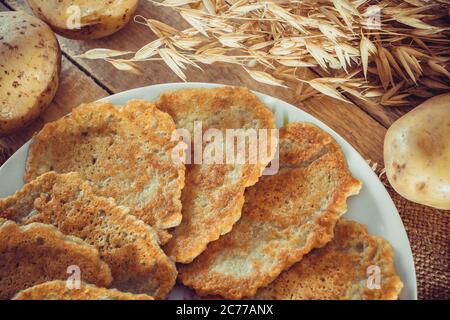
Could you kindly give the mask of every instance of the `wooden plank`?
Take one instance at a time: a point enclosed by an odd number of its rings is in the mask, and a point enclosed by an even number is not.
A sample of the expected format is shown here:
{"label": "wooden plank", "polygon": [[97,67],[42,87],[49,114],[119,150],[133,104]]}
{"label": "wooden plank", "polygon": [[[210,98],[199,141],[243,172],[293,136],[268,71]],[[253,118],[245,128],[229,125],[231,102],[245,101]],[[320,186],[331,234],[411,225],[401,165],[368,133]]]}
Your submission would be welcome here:
{"label": "wooden plank", "polygon": [[[373,103],[369,103],[366,101],[357,98],[349,94],[345,94],[348,99],[358,106],[381,124],[386,128],[389,128],[396,120],[416,107],[417,103],[413,105],[397,106],[384,106]],[[313,70],[317,75],[317,77],[324,76],[330,76],[323,69],[319,68],[314,68]]]}
{"label": "wooden plank", "polygon": [[386,106],[371,104],[361,100],[358,100],[352,96],[348,96],[349,99],[358,105],[361,109],[365,111],[369,114],[386,128],[389,128],[396,120],[410,111],[415,108],[417,104],[416,105],[396,106]]}
{"label": "wooden plank", "polygon": [[[351,143],[365,158],[382,163],[382,146],[385,132],[385,128],[375,121],[364,111],[352,104],[346,104],[327,97],[310,99],[301,104],[297,102],[298,98],[293,90],[269,86],[260,84],[251,79],[241,67],[217,64],[213,66],[206,66],[203,71],[191,69],[187,73],[189,81],[202,82],[211,82],[232,85],[241,85],[282,99],[299,107],[318,118],[335,130]],[[112,92],[119,92],[130,89],[160,83],[168,83],[181,81],[161,62],[152,62],[141,64],[144,74],[139,76],[118,71],[106,62],[81,59],[76,56],[90,49],[102,47],[120,50],[136,50],[156,37],[144,26],[134,23],[130,23],[127,27],[110,37],[93,41],[76,41],[58,37],[63,51]],[[137,14],[150,18],[158,19],[172,25],[183,23],[180,17],[169,9],[156,6],[147,1],[141,1]],[[29,11],[24,0],[5,0],[13,9]],[[305,78],[317,77],[311,71],[306,70]]]}
{"label": "wooden plank", "polygon": [[[28,126],[16,133],[4,136],[0,136],[0,165],[14,152],[30,139],[34,132],[38,131],[45,123],[59,118],[68,113],[76,106],[84,102],[96,100],[108,95],[108,92],[103,89],[98,85],[88,76],[81,71],[71,62],[67,58],[63,57],[62,62],[62,67],[59,88],[55,98],[46,110],[41,115],[41,116]],[[8,11],[8,8],[0,3],[0,11]]]}

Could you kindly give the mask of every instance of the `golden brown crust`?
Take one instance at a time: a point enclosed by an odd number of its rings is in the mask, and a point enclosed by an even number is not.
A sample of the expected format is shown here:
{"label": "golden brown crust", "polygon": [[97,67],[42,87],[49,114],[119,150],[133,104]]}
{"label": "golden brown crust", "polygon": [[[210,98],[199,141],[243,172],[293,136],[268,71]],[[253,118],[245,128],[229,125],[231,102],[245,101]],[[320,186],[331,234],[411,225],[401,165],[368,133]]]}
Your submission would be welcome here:
{"label": "golden brown crust", "polygon": [[[222,235],[230,231],[234,223],[240,218],[245,188],[252,185],[257,181],[265,167],[271,159],[255,164],[233,165],[215,164],[195,164],[187,165],[186,174],[186,186],[182,192],[183,212],[183,221],[173,232],[173,239],[166,245],[165,250],[168,254],[174,257],[177,262],[188,263],[204,251],[209,243],[218,239]],[[224,87],[215,89],[184,89],[162,94],[157,104],[158,108],[170,114],[176,122],[178,128],[187,128],[193,137],[194,121],[201,121],[203,132],[212,128],[223,131],[227,129],[275,129],[274,115],[257,97],[245,88]],[[269,147],[273,154],[277,143],[273,140]]]}
{"label": "golden brown crust", "polygon": [[113,197],[119,205],[125,206],[131,209],[131,213],[159,230],[163,230],[177,226],[181,221],[181,191],[184,185],[184,165],[172,162],[172,150],[177,143],[171,141],[171,135],[176,126],[169,115],[156,109],[153,104],[143,101],[131,101],[125,106],[117,108],[108,103],[83,105],[75,109],[71,115],[48,124],[35,136],[30,147],[26,169],[25,180],[30,181],[48,171],[55,171],[59,173],[79,172],[84,179],[92,182],[96,194],[107,197]]}
{"label": "golden brown crust", "polygon": [[209,245],[205,252],[189,265],[179,267],[179,277],[184,284],[194,288],[199,295],[219,295],[228,299],[237,299],[254,295],[257,289],[269,284],[283,271],[298,261],[313,248],[321,247],[331,240],[335,223],[346,210],[346,198],[357,193],[361,186],[360,182],[353,178],[348,168],[343,154],[338,145],[331,136],[315,126],[305,123],[292,123],[280,130],[280,171],[276,176],[263,176],[256,185],[245,192],[245,202],[241,218],[234,226],[232,231]]}
{"label": "golden brown crust", "polygon": [[153,298],[147,295],[139,294],[132,294],[123,292],[113,289],[100,288],[90,284],[82,283],[79,289],[69,289],[64,281],[57,280],[44,283],[24,290],[18,293],[12,300],[154,300]]}
{"label": "golden brown crust", "polygon": [[[292,300],[317,299],[329,300],[346,299],[370,300],[377,299],[397,299],[403,285],[395,270],[393,260],[393,250],[387,241],[379,237],[369,235],[365,226],[353,221],[342,220],[336,225],[335,236],[331,242],[324,247],[313,251],[290,269],[281,274],[276,280],[267,287],[259,290],[256,299]],[[380,288],[369,289],[368,282],[375,284],[369,281],[369,276],[375,276],[374,269],[368,269],[378,267],[380,271]]]}
{"label": "golden brown crust", "polygon": [[67,272],[68,267],[76,265],[81,269],[81,279],[100,286],[108,286],[112,280],[110,269],[107,264],[101,261],[97,250],[78,238],[64,235],[51,225],[35,223],[20,227],[12,221],[1,219],[0,224],[0,299],[10,299],[19,291],[40,283],[56,279],[66,279],[70,276]]}
{"label": "golden brown crust", "polygon": [[78,173],[72,173],[61,175],[53,172],[49,172],[27,184],[13,196],[0,200],[0,216],[13,220],[21,224],[27,224],[35,222],[51,224],[57,227],[63,233],[81,238],[98,249],[101,257],[110,266],[114,279],[112,286],[125,291],[148,294],[158,298],[165,298],[175,284],[177,272],[173,261],[165,255],[159,246],[157,235],[153,229],[140,220],[126,213],[123,208],[116,206],[112,200],[95,196],[88,182],[83,181]]}

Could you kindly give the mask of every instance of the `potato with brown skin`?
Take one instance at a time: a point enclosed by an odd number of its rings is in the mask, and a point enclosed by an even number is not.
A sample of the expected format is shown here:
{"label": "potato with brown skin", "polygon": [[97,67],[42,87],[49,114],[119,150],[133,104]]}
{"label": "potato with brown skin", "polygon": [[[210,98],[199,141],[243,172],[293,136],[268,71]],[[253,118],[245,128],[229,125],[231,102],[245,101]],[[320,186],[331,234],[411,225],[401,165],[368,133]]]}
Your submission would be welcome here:
{"label": "potato with brown skin", "polygon": [[391,126],[387,132],[384,144],[384,158],[387,176],[394,189],[404,197],[411,201],[440,209],[450,209],[450,94],[443,94],[430,99],[402,117]]}
{"label": "potato with brown skin", "polygon": [[0,134],[9,133],[22,127],[37,117],[46,106],[51,102],[57,91],[61,64],[61,54],[58,42],[53,32],[46,24],[35,17],[19,12],[0,12]]}
{"label": "potato with brown skin", "polygon": [[125,26],[133,15],[137,8],[139,0],[26,0],[29,6],[37,17],[48,23],[55,32],[65,37],[80,40],[89,40],[102,38],[110,35],[116,32]]}

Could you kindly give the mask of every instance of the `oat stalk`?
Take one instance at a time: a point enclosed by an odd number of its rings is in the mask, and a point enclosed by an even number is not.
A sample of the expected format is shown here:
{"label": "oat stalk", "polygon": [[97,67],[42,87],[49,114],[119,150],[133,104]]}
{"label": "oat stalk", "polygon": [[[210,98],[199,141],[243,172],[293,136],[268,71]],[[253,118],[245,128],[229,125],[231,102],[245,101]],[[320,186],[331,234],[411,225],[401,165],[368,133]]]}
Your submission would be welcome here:
{"label": "oat stalk", "polygon": [[[157,20],[137,16],[134,21],[146,25],[158,38],[136,52],[119,52],[106,49],[96,49],[86,52],[83,57],[89,59],[103,59],[111,63],[118,69],[136,72],[138,62],[153,60],[163,60],[173,72],[186,82],[185,70],[189,67],[201,68],[201,66],[219,62],[241,65],[255,81],[270,85],[294,87],[299,99],[303,100],[319,93],[344,101],[350,96],[373,103],[378,103],[385,106],[401,106],[411,103],[411,97],[426,98],[449,90],[449,16],[450,2],[446,0],[429,1],[425,0],[308,0],[296,1],[222,0],[171,0],[151,1],[154,5],[166,7],[177,12],[191,27],[181,30]],[[322,77],[310,80],[303,79],[300,70],[313,67]]]}

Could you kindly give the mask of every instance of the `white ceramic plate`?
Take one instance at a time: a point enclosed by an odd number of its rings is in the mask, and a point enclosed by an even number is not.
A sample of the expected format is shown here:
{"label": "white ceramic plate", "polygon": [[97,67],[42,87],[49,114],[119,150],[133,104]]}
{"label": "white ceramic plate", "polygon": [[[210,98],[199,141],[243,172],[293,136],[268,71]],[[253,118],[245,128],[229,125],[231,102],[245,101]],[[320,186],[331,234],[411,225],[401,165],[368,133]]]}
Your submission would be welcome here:
{"label": "white ceramic plate", "polygon": [[[275,113],[278,127],[283,125],[283,119],[288,118],[289,122],[304,121],[315,124],[332,135],[342,147],[353,175],[363,183],[363,187],[359,195],[349,198],[349,209],[345,217],[367,225],[370,233],[381,236],[389,241],[395,250],[395,266],[404,284],[400,299],[417,299],[416,277],[411,248],[403,224],[396,208],[388,193],[376,175],[357,151],[339,135],[322,122],[305,112],[278,99],[260,93],[256,93],[261,100]],[[23,186],[23,177],[29,144],[28,142],[12,156],[0,169],[0,197],[9,196]],[[137,99],[156,100],[163,91],[192,87],[199,87],[210,88],[220,86],[215,84],[195,83],[176,83],[151,86],[127,91],[102,99],[102,101],[109,101],[115,104],[124,104],[131,99]],[[177,293],[173,298],[180,297]]]}

